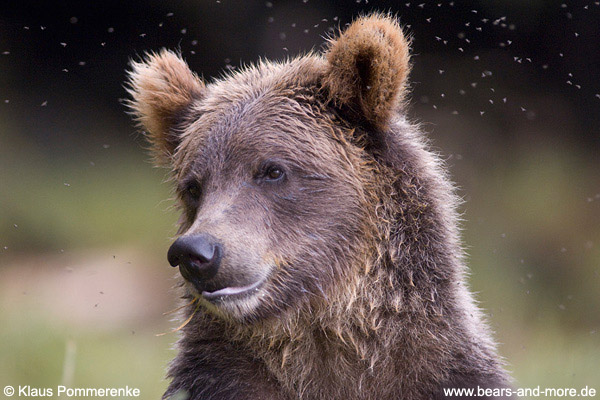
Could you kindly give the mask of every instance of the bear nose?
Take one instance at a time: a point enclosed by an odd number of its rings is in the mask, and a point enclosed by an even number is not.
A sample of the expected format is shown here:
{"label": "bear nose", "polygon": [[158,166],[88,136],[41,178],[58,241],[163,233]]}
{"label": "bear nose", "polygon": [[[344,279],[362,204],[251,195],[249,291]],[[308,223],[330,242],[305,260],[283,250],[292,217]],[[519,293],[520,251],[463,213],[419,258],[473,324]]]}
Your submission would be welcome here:
{"label": "bear nose", "polygon": [[174,267],[179,266],[181,275],[189,281],[196,283],[208,280],[215,276],[218,270],[220,264],[222,253],[222,249],[220,244],[215,239],[208,235],[202,234],[179,237],[169,248],[167,257],[170,265]]}

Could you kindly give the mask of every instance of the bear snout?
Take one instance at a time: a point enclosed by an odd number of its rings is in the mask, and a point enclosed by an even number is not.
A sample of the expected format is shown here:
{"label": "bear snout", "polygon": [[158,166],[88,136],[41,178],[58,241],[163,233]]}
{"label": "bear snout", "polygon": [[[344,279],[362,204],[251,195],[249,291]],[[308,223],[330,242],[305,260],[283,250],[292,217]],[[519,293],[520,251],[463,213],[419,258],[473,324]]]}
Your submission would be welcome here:
{"label": "bear snout", "polygon": [[195,235],[183,236],[177,239],[169,248],[167,256],[169,264],[174,267],[179,266],[181,275],[188,281],[192,283],[200,290],[204,287],[206,282],[214,277],[218,272],[222,257],[223,251],[222,246],[216,239],[209,235],[205,234],[197,234]]}

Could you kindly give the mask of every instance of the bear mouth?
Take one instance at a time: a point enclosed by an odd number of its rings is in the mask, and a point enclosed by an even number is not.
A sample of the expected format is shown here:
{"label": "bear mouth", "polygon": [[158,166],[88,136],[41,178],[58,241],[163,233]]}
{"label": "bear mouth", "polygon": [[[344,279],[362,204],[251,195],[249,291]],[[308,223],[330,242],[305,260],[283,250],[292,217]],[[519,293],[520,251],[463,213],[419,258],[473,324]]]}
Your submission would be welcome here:
{"label": "bear mouth", "polygon": [[211,291],[207,291],[205,290],[201,292],[202,297],[207,300],[211,302],[217,302],[227,300],[239,299],[247,297],[252,295],[256,293],[264,284],[267,278],[264,278],[248,285],[242,286],[235,286],[225,287],[217,290]]}

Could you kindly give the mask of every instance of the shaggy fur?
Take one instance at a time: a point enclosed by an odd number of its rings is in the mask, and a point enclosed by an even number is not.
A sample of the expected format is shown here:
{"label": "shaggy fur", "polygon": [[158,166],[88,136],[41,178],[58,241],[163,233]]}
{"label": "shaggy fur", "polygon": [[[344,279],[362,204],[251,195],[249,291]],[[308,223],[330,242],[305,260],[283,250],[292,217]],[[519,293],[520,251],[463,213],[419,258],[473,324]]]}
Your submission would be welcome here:
{"label": "shaggy fur", "polygon": [[[238,300],[208,301],[188,282],[182,281],[182,298],[196,301],[186,307],[181,318],[190,318],[178,343],[179,352],[168,372],[172,380],[164,399],[177,395],[192,399],[442,399],[444,387],[505,387],[509,384],[488,329],[465,284],[465,270],[458,234],[455,196],[438,157],[428,151],[424,135],[404,118],[399,109],[409,68],[408,44],[395,20],[385,15],[373,15],[356,20],[339,38],[332,41],[325,55],[311,54],[280,63],[264,62],[203,86],[175,55],[164,52],[134,66],[131,76],[132,110],[148,131],[158,153],[169,158],[182,212],[180,234],[207,233],[219,239],[225,251],[219,272],[210,284],[225,288],[265,279],[259,290]],[[264,164],[277,163],[286,177],[275,182],[264,179]],[[200,196],[190,197],[190,185],[202,188]]]}

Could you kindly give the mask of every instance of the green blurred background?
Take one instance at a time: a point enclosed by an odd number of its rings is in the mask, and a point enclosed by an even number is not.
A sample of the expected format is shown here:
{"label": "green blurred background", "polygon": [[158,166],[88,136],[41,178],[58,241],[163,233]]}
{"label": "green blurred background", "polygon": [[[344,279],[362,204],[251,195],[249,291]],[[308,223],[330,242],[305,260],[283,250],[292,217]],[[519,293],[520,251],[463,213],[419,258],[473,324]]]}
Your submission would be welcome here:
{"label": "green blurred background", "polygon": [[144,399],[159,398],[167,384],[163,375],[177,334],[157,335],[178,326],[165,312],[177,306],[172,288],[175,274],[166,261],[166,251],[175,232],[176,213],[172,209],[164,171],[152,167],[122,103],[127,60],[161,47],[179,48],[191,67],[208,78],[264,57],[279,59],[321,46],[324,37],[362,12],[378,10],[396,12],[414,39],[411,118],[418,121],[448,165],[465,203],[461,208],[472,287],[489,318],[518,387],[600,387],[600,40],[600,3],[596,1],[374,1],[139,1],[109,1],[13,2],[0,8],[0,385],[51,387],[64,383],[79,387],[139,387]]}

